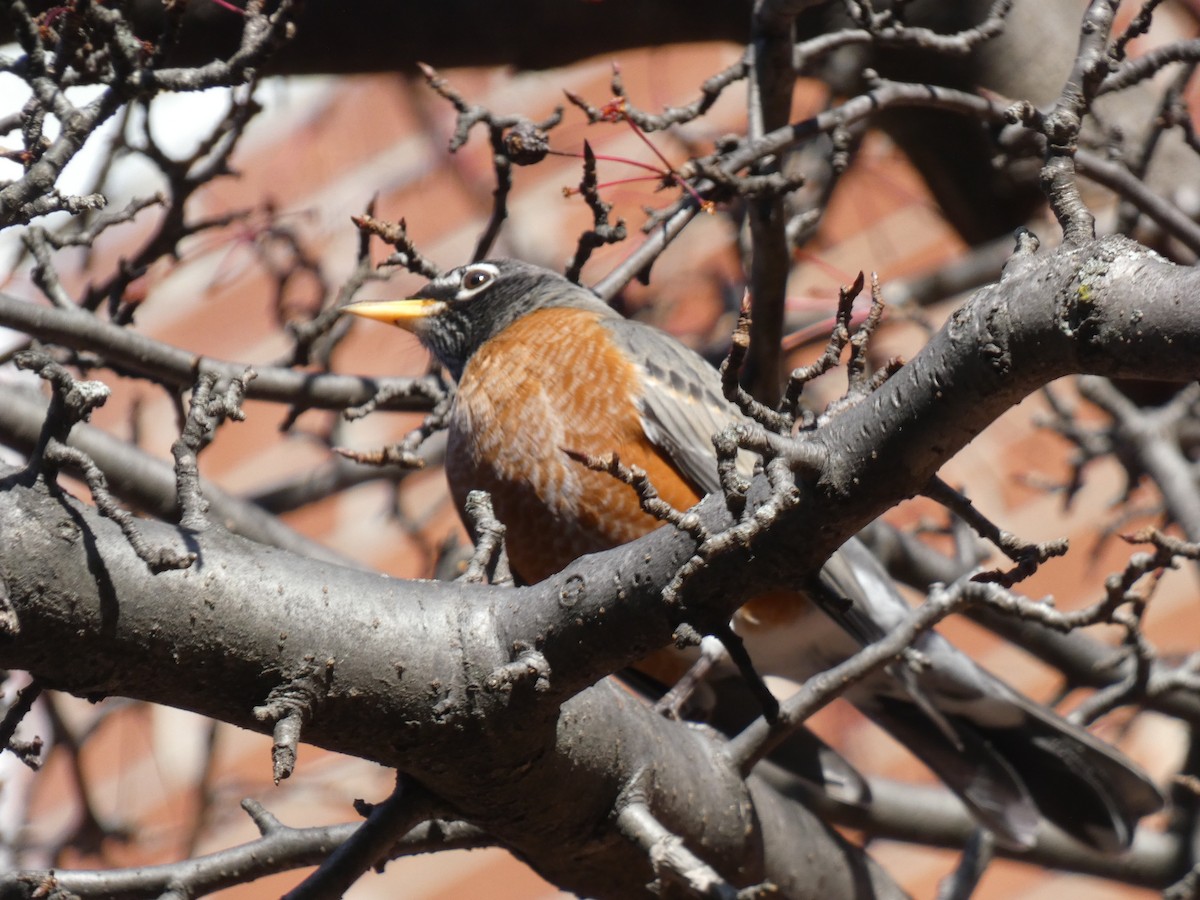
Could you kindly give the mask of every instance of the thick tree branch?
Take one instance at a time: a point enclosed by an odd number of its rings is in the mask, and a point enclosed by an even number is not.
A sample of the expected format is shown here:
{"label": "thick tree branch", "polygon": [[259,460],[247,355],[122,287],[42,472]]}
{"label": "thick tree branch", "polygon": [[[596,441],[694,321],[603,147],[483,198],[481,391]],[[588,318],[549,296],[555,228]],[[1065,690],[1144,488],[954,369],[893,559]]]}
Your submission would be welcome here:
{"label": "thick tree branch", "polygon": [[[312,687],[304,740],[400,768],[470,821],[517,849],[554,881],[592,895],[631,896],[654,878],[648,862],[635,846],[617,839],[610,816],[623,785],[652,760],[656,774],[652,799],[657,816],[727,877],[743,886],[765,880],[802,884],[813,870],[797,871],[794,846],[812,847],[824,867],[815,883],[848,885],[863,878],[875,881],[882,897],[896,894],[883,875],[815,818],[763,793],[750,801],[743,781],[711,738],[680,723],[670,722],[608,683],[559,702],[589,682],[581,668],[605,665],[615,646],[593,656],[583,651],[573,601],[591,619],[592,599],[577,576],[526,589],[519,607],[513,590],[389,580],[257,547],[211,527],[202,533],[175,532],[195,548],[198,563],[181,578],[151,580],[115,525],[40,485],[25,487],[10,475],[0,508],[0,576],[11,595],[21,634],[0,649],[3,664],[51,673],[47,683],[92,697],[118,693],[186,707],[240,726],[263,730],[246,698],[263,698],[316,664],[323,675]],[[546,637],[553,646],[551,692],[520,684],[489,691],[486,677],[509,660],[515,629],[525,630],[523,606],[560,631]],[[626,583],[632,603],[615,602],[612,619],[636,618],[652,592],[640,575]],[[143,523],[150,540],[176,530]],[[64,624],[70,632],[71,660],[63,659]],[[574,800],[568,811],[554,799],[569,789]],[[769,836],[756,826],[768,820],[777,831]],[[612,626],[599,628],[617,643]],[[486,788],[477,773],[491,772]],[[804,889],[794,896],[824,896]]]}
{"label": "thick tree branch", "polygon": [[[655,760],[655,816],[673,833],[695,836],[695,822],[705,821],[703,844],[688,846],[724,875],[742,885],[791,877],[795,842],[784,859],[772,855],[775,840],[799,841],[802,812],[789,806],[785,832],[747,831],[741,782],[717,746],[687,727],[658,720],[642,705],[608,687],[584,689],[596,679],[669,642],[678,622],[723,623],[745,595],[802,577],[869,518],[921,488],[937,468],[1011,404],[1046,381],[1071,371],[1163,378],[1194,378],[1200,354],[1200,323],[1189,312],[1199,276],[1115,237],[1039,256],[1027,249],[1010,261],[1001,282],[979,292],[913,360],[866,400],[841,412],[793,451],[818,478],[780,507],[775,524],[711,560],[703,575],[682,584],[679,607],[664,607],[658,596],[695,549],[694,535],[669,528],[607,553],[583,558],[538,586],[516,589],[395,581],[328,566],[243,542],[216,529],[180,534],[198,554],[192,569],[151,576],[114,526],[81,507],[9,476],[0,506],[0,573],[20,630],[0,648],[0,664],[28,669],[48,683],[90,696],[116,693],[184,706],[242,726],[262,729],[251,708],[306,670],[321,669],[303,739],[402,769],[465,816],[532,859],[547,877],[580,890],[637,890],[652,878],[647,861],[628,844],[614,843],[610,811],[642,760]],[[536,647],[548,666],[545,683],[507,682],[488,689],[489,676],[512,662],[523,648]],[[733,525],[724,498],[712,497],[695,511],[709,535]],[[575,801],[564,823],[562,805],[537,796],[560,790],[569,771]],[[751,510],[770,499],[769,480],[760,476],[750,489]],[[480,792],[479,769],[508,776]],[[767,814],[757,787],[750,787],[760,823]],[[150,537],[167,527],[144,523]],[[603,865],[590,849],[604,844]]]}

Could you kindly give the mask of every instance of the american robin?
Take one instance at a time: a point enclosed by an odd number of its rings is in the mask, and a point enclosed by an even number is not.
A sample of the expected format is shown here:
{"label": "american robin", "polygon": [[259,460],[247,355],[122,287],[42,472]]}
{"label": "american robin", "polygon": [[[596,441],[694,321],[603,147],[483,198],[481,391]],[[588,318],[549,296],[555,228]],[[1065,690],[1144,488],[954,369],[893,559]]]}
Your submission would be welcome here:
{"label": "american robin", "polygon": [[[644,468],[660,496],[679,510],[720,489],[712,435],[744,418],[723,396],[718,375],[701,357],[655,328],[622,318],[592,293],[551,271],[518,261],[491,260],[460,267],[432,281],[408,300],[359,302],[345,311],[411,330],[459,383],[450,417],[446,473],[459,509],[473,488],[490,491],[497,516],[507,527],[507,550],[513,570],[529,584],[551,575],[577,557],[636,539],[663,524],[643,510],[634,489],[579,462],[580,454],[617,454],[624,463]],[[916,644],[929,663],[918,670],[899,663],[851,688],[845,697],[902,742],[960,796],[979,821],[1009,845],[1032,846],[1041,814],[1088,844],[1109,850],[1128,847],[1137,818],[1161,808],[1162,798],[1148,778],[1117,751],[1001,682],[934,632]],[[900,623],[910,610],[866,547],[853,538],[827,562],[814,589],[832,602],[815,604],[798,592],[750,601],[733,621],[759,671],[800,681],[844,659]]]}

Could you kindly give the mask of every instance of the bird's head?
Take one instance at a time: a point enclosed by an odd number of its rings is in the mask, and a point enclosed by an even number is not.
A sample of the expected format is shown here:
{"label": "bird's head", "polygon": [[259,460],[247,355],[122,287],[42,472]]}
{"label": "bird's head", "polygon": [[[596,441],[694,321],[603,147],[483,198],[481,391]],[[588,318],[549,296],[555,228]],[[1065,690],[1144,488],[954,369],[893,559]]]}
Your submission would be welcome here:
{"label": "bird's head", "polygon": [[500,259],[473,263],[452,270],[431,281],[410,298],[402,300],[363,301],[345,306],[344,312],[393,324],[412,332],[458,378],[470,357],[481,345],[520,318],[537,310],[552,307],[589,308],[611,314],[609,308],[591,292],[571,282],[556,272],[521,261]]}

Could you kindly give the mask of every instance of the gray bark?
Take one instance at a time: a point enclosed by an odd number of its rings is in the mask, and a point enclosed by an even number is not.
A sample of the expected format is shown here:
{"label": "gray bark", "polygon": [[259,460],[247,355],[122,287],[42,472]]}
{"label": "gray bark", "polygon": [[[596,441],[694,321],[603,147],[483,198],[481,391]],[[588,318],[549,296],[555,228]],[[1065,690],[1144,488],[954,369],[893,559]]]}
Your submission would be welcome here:
{"label": "gray bark", "polygon": [[[814,572],[828,553],[884,509],[920,490],[941,465],[1012,404],[1050,379],[1073,372],[1179,380],[1194,379],[1200,369],[1200,318],[1193,313],[1200,274],[1164,261],[1128,240],[1114,238],[1012,259],[1001,281],[978,292],[909,364],[865,401],[842,412],[805,442],[803,496],[747,547],[733,547],[686,584],[678,607],[663,605],[659,593],[695,548],[692,536],[666,528],[628,546],[579,560],[546,583],[519,589],[398,581],[338,567],[249,542],[213,526],[196,533],[149,522],[139,524],[147,541],[197,552],[193,568],[151,576],[113,523],[18,472],[0,481],[0,593],[9,608],[0,665],[29,670],[48,684],[83,696],[125,695],[186,708],[248,728],[267,729],[252,712],[276,690],[298,686],[312,702],[303,740],[401,769],[562,886],[593,896],[630,896],[654,877],[643,853],[617,833],[612,821],[631,787],[646,791],[655,816],[733,883],[771,882],[795,887],[795,896],[839,896],[867,885],[885,897],[896,890],[869,862],[813,817],[752,781],[748,788],[704,731],[659,719],[601,678],[670,641],[675,625],[724,622],[745,597]],[[548,687],[520,681],[507,690],[489,688],[489,676],[534,646],[550,665]],[[723,499],[711,496],[698,510],[710,533],[732,524]],[[1179,875],[1162,855],[1147,882],[1165,885]],[[760,476],[751,492],[751,506],[765,502],[770,490]]]}

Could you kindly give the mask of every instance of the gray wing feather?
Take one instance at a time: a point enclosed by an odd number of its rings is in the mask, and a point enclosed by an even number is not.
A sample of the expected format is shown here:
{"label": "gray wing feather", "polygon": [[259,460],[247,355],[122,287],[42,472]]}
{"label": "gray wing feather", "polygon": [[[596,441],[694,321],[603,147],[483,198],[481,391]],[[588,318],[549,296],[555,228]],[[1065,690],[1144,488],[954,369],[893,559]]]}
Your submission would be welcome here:
{"label": "gray wing feather", "polygon": [[[701,494],[711,493],[719,489],[716,454],[712,441],[714,435],[731,425],[746,422],[739,410],[724,398],[718,373],[700,356],[676,341],[663,339],[661,334],[648,326],[625,319],[605,319],[603,323],[634,362],[644,382],[655,389],[645,391],[639,401],[642,424],[649,439],[666,452],[682,474]],[[739,470],[748,475],[754,470],[755,456],[744,451],[739,454]]]}

